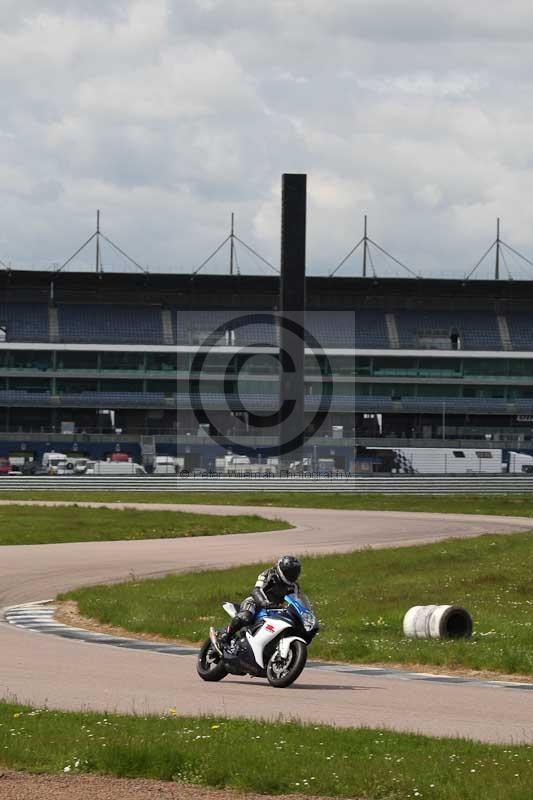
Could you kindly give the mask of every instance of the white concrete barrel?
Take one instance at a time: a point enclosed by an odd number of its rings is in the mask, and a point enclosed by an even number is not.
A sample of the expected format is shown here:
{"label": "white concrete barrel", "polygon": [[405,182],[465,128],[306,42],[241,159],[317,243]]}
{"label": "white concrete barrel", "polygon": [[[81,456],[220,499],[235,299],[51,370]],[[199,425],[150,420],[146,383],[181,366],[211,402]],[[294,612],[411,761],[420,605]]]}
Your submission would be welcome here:
{"label": "white concrete barrel", "polygon": [[415,606],[408,610],[403,619],[403,632],[406,637],[414,639],[436,639],[467,638],[471,636],[473,625],[471,616],[464,608],[454,605],[429,605],[425,606]]}

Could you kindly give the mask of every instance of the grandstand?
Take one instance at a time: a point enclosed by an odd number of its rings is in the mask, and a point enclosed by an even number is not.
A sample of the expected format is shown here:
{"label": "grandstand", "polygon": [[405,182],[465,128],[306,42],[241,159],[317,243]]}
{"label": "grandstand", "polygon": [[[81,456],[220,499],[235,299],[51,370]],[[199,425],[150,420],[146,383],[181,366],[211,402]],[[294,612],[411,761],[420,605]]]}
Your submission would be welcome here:
{"label": "grandstand", "polygon": [[[152,448],[163,454],[181,454],[190,465],[207,467],[222,452],[221,435],[252,446],[259,457],[275,442],[275,431],[253,423],[252,414],[272,414],[278,407],[279,378],[276,356],[280,333],[267,319],[278,308],[279,282],[278,276],[49,273],[6,269],[0,275],[0,455],[23,451],[39,459],[45,450],[78,451],[97,458],[121,448],[138,460]],[[340,467],[352,467],[358,444],[397,441],[426,444],[474,441],[527,448],[533,431],[533,281],[469,281],[399,278],[307,277],[306,329],[322,348],[317,355],[311,337],[307,343],[305,386],[306,420],[310,423],[319,407],[326,359],[332,368],[333,386],[329,410],[306,444],[318,456],[333,457]],[[196,375],[198,348],[218,328],[218,340]],[[200,425],[195,411],[200,405],[208,411],[210,424]],[[236,319],[252,313],[257,317],[240,327]]]}

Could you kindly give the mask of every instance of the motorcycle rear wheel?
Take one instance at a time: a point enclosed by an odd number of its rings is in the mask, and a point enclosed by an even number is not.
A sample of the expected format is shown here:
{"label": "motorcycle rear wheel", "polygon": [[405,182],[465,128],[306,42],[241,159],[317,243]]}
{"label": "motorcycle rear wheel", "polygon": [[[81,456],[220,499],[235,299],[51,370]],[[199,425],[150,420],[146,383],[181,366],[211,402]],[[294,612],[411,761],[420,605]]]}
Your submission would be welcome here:
{"label": "motorcycle rear wheel", "polygon": [[286,659],[282,659],[276,649],[269,661],[266,668],[267,678],[269,682],[273,687],[280,688],[284,688],[292,684],[299,676],[305,667],[307,659],[307,646],[301,641],[296,640],[291,643],[288,655]]}
{"label": "motorcycle rear wheel", "polygon": [[197,663],[197,674],[205,681],[213,682],[221,680],[228,674],[220,655],[215,650],[209,638],[203,645],[198,656]]}

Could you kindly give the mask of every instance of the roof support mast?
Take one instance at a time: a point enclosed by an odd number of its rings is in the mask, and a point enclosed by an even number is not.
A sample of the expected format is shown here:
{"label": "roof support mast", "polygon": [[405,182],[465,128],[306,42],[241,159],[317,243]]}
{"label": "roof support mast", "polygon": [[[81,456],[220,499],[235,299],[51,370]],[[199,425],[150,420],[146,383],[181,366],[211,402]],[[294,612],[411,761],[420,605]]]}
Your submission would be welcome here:
{"label": "roof support mast", "polygon": [[365,213],[364,220],[364,225],[363,248],[363,277],[367,277],[367,263],[368,247],[367,224],[367,216]]}
{"label": "roof support mast", "polygon": [[498,216],[497,221],[496,249],[495,252],[495,280],[499,280],[500,274],[500,248],[501,244],[500,233],[500,219]]}
{"label": "roof support mast", "polygon": [[464,280],[467,281],[471,278],[480,266],[494,249],[495,251],[495,263],[494,276],[495,280],[500,280],[500,264],[502,262],[508,274],[508,279],[512,281],[513,277],[507,264],[506,253],[508,251],[529,265],[533,267],[533,261],[529,259],[506,242],[502,240],[500,229],[500,219],[498,216],[497,221],[496,238],[471,270],[465,276]]}
{"label": "roof support mast", "polygon": [[422,277],[409,267],[393,256],[377,243],[368,236],[367,214],[364,214],[364,229],[363,236],[334,269],[329,273],[329,277],[333,277],[358,249],[363,244],[363,249],[362,276],[367,278],[367,264],[369,263],[375,278],[376,272],[374,267],[372,254],[371,245],[413,277],[418,278]]}
{"label": "roof support mast", "polygon": [[131,257],[116,244],[104,234],[100,231],[100,211],[97,209],[97,220],[96,231],[59,267],[54,271],[54,275],[59,275],[95,238],[96,242],[96,255],[95,259],[96,273],[103,274],[102,265],[100,239],[102,239],[140,271],[146,275],[149,275],[148,270]]}
{"label": "roof support mast", "polygon": [[237,242],[241,245],[251,254],[274,272],[279,274],[279,270],[239,237],[235,232],[235,215],[232,211],[231,218],[230,232],[226,237],[210,255],[197,267],[191,273],[191,277],[193,277],[203,270],[206,265],[218,254],[228,242],[230,246],[230,258],[229,265],[230,275],[240,275],[240,270],[236,244]]}
{"label": "roof support mast", "polygon": [[230,243],[230,275],[234,275],[234,264],[235,252],[234,241],[235,237],[234,230],[234,211],[231,214],[231,220]]}
{"label": "roof support mast", "polygon": [[96,233],[96,272],[98,275],[101,271],[100,246],[100,211],[98,208],[97,212]]}

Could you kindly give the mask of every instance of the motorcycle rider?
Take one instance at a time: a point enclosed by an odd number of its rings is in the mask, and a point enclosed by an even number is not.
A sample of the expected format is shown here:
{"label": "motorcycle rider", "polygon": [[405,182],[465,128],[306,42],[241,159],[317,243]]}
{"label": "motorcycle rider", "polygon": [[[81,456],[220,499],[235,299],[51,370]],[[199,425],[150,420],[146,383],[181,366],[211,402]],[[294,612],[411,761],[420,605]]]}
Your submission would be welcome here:
{"label": "motorcycle rider", "polygon": [[222,649],[228,646],[237,632],[242,628],[251,625],[257,611],[262,608],[277,607],[281,605],[286,594],[298,594],[299,588],[297,581],[301,571],[300,561],[292,555],[284,555],[278,559],[275,565],[259,574],[254,588],[251,594],[243,600],[237,613],[232,619],[225,631],[218,633],[214,627],[210,627],[210,639],[217,652],[222,656]]}

